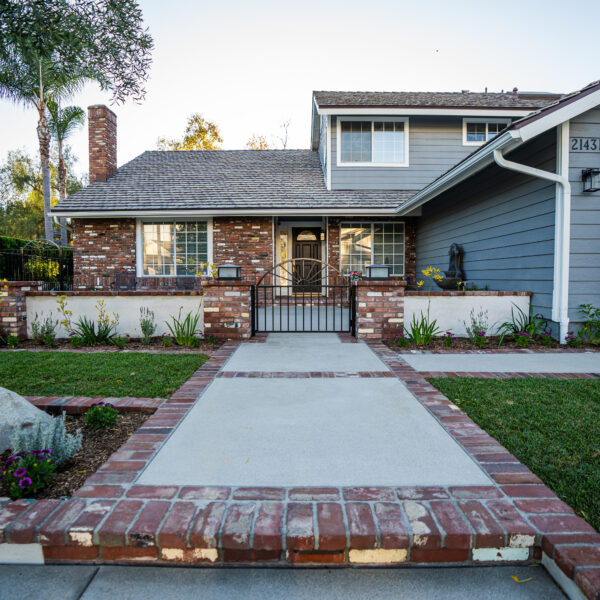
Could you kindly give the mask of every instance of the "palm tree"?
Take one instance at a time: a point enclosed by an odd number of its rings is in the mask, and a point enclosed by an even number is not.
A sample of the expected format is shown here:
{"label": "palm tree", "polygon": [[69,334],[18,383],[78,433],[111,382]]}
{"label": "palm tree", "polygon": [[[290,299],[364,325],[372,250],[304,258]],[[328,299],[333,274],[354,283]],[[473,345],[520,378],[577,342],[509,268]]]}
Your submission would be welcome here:
{"label": "palm tree", "polygon": [[[47,108],[50,116],[48,123],[51,134],[57,142],[58,148],[58,182],[59,198],[61,202],[66,198],[67,178],[67,171],[64,156],[64,142],[74,131],[85,123],[85,113],[83,109],[77,106],[68,106],[64,108],[60,108],[60,101],[49,99],[47,102]],[[64,219],[61,219],[61,227],[60,236],[62,245],[67,245],[67,231]]]}
{"label": "palm tree", "polygon": [[45,237],[49,240],[53,240],[53,228],[50,214],[51,206],[50,171],[50,148],[51,136],[47,116],[47,104],[49,100],[71,95],[83,81],[69,77],[56,68],[56,63],[38,55],[28,54],[13,55],[10,68],[0,69],[0,98],[4,98],[27,107],[34,107],[38,113],[37,134],[38,138],[43,184],[44,216],[44,225]]}

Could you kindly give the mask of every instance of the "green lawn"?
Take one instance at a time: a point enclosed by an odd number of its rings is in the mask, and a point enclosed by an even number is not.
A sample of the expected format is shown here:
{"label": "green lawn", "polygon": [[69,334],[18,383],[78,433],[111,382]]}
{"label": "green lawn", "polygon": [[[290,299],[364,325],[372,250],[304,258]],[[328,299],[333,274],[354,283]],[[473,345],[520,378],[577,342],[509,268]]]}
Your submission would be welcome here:
{"label": "green lawn", "polygon": [[199,354],[99,353],[90,354],[63,352],[25,352],[0,352],[0,386],[10,389],[22,395],[61,395],[119,397],[167,397],[175,391],[208,359],[207,355]]}
{"label": "green lawn", "polygon": [[463,410],[479,425],[494,437],[544,481],[556,494],[595,527],[600,530],[600,380],[511,379],[437,378],[429,381]]}

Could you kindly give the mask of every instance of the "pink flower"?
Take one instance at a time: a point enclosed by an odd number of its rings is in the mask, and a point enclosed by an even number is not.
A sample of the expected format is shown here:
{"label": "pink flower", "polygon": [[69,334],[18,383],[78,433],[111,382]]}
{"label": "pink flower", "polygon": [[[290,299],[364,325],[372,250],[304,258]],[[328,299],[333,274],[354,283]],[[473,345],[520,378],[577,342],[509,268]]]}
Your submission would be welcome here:
{"label": "pink flower", "polygon": [[17,469],[14,471],[14,477],[15,477],[19,478],[24,476],[27,472],[26,468],[22,467]]}

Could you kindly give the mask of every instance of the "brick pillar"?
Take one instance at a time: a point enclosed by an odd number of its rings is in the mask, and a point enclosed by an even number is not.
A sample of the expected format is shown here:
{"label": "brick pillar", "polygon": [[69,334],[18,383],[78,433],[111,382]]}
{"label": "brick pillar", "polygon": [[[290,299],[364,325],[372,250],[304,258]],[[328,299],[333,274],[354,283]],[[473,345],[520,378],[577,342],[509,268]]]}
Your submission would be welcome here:
{"label": "brick pillar", "polygon": [[88,107],[89,166],[89,183],[105,181],[117,173],[117,115],[104,105],[94,105]]}
{"label": "brick pillar", "polygon": [[219,338],[240,339],[249,339],[252,333],[251,320],[251,284],[241,281],[213,280],[203,283],[204,309],[204,335],[213,335]]}
{"label": "brick pillar", "polygon": [[357,282],[356,297],[356,334],[358,338],[367,339],[384,339],[391,338],[402,330],[404,321],[404,291],[406,282],[393,279],[374,281],[367,280]]}
{"label": "brick pillar", "polygon": [[43,282],[37,281],[28,282],[24,281],[16,281],[12,282],[0,282],[0,329],[2,329],[7,333],[23,338],[27,338],[26,301],[26,292],[31,291],[41,291],[43,288]]}

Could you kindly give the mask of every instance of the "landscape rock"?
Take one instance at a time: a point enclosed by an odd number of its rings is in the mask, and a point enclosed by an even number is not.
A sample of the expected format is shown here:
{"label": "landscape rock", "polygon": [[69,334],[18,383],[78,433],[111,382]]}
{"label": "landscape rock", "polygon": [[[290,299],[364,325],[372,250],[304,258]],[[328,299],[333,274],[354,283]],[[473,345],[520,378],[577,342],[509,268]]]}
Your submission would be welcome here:
{"label": "landscape rock", "polygon": [[18,394],[0,386],[0,452],[4,452],[8,448],[10,448],[10,439],[15,429],[23,429],[31,427],[38,417],[51,421],[52,417],[43,411],[37,408],[27,400]]}

